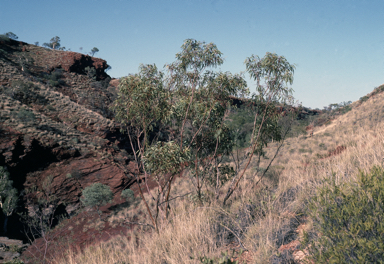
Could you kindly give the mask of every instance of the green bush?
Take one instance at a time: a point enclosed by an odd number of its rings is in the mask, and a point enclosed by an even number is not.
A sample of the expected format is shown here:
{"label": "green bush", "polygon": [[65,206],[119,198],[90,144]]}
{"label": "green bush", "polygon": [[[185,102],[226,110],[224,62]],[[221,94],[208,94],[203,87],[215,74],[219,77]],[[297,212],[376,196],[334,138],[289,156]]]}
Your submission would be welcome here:
{"label": "green bush", "polygon": [[83,197],[80,199],[84,206],[96,207],[96,208],[100,218],[101,214],[99,210],[99,207],[104,205],[112,201],[113,199],[113,194],[109,186],[105,185],[101,183],[95,183],[85,188],[82,192]]}
{"label": "green bush", "polygon": [[4,88],[4,93],[12,98],[17,100],[26,105],[35,104],[45,105],[48,101],[48,100],[39,94],[38,93],[39,87],[35,86],[32,82],[25,82],[21,80],[16,80],[12,82],[11,86],[5,89]]}
{"label": "green bush", "polygon": [[86,66],[84,70],[85,74],[91,79],[95,81],[97,76],[95,67],[91,67],[87,66],[87,68]]}
{"label": "green bush", "polygon": [[311,258],[317,263],[384,263],[384,257],[384,170],[380,167],[374,166],[369,173],[360,172],[358,176],[357,182],[337,186],[334,174],[331,180],[326,181],[324,185],[319,191],[318,195],[309,203],[309,214],[314,222],[313,238],[311,240],[309,249]]}
{"label": "green bush", "polygon": [[364,102],[368,100],[370,98],[368,96],[364,96],[359,99],[361,101],[359,102]]}
{"label": "green bush", "polygon": [[52,87],[57,87],[61,85],[65,85],[65,81],[61,79],[63,77],[62,70],[60,69],[55,69],[49,76],[48,84]]}
{"label": "green bush", "polygon": [[128,202],[129,202],[133,201],[135,197],[134,196],[134,192],[130,189],[126,189],[122,191],[121,196],[123,198]]}
{"label": "green bush", "polygon": [[340,113],[343,114],[344,114],[352,110],[352,107],[349,105],[347,105],[341,108],[340,109]]}
{"label": "green bush", "polygon": [[30,122],[35,121],[36,118],[33,112],[28,110],[23,107],[22,106],[17,114],[16,113],[17,118],[24,122]]}

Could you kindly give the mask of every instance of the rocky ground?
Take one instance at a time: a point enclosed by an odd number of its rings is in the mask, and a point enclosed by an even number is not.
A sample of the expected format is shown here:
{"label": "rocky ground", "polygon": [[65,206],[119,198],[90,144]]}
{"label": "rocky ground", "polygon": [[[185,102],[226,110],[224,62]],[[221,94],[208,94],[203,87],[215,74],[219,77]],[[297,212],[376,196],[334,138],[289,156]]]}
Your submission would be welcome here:
{"label": "rocky ground", "polygon": [[[132,166],[129,153],[129,148],[125,142],[125,137],[120,131],[120,127],[112,120],[109,106],[115,95],[116,81],[112,80],[105,71],[108,66],[104,60],[73,52],[52,50],[25,43],[20,41],[2,40],[0,44],[0,166],[7,167],[11,179],[21,195],[18,211],[27,212],[33,199],[27,199],[28,196],[38,196],[38,189],[47,177],[51,177],[51,189],[60,200],[60,212],[68,217],[79,214],[81,190],[95,182],[100,182],[109,186],[117,198],[120,192],[135,182],[129,171]],[[11,218],[6,236],[27,241],[22,229],[24,225],[19,220],[18,214],[14,214]],[[94,212],[86,212],[80,217],[93,218]],[[84,242],[90,240],[83,234],[81,240]],[[90,232],[85,232],[94,240],[95,236]],[[117,199],[114,204],[121,202]],[[5,219],[0,219],[1,224]]]}

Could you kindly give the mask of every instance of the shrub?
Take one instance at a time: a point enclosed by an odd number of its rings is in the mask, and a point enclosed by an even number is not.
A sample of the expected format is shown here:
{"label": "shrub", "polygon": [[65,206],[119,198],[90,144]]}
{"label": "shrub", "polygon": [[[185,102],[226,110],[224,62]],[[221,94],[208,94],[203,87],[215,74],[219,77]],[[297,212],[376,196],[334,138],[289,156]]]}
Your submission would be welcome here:
{"label": "shrub", "polygon": [[134,192],[130,189],[126,189],[122,191],[121,196],[123,198],[128,202],[129,202],[133,201],[134,197]]}
{"label": "shrub", "polygon": [[91,67],[87,66],[88,67],[85,67],[84,71],[85,73],[90,79],[95,80],[96,80],[96,71],[95,67]]}
{"label": "shrub", "polygon": [[94,183],[94,184],[85,188],[82,192],[83,197],[81,198],[81,202],[82,202],[84,206],[96,207],[98,213],[100,218],[101,218],[101,214],[99,208],[104,205],[112,201],[113,197],[113,194],[109,186],[99,183]]}
{"label": "shrub", "polygon": [[19,111],[16,116],[17,116],[17,118],[24,122],[28,122],[33,121],[36,119],[34,114],[33,112],[28,110],[23,107],[21,107]]}
{"label": "shrub", "polygon": [[361,101],[359,102],[364,102],[368,100],[370,98],[368,96],[364,96],[359,99]]}
{"label": "shrub", "polygon": [[57,69],[51,73],[49,77],[48,84],[53,87],[57,87],[65,84],[65,81],[61,79],[63,76],[62,71],[61,69]]}
{"label": "shrub", "polygon": [[46,104],[48,100],[36,92],[39,88],[36,86],[31,82],[24,82],[21,80],[17,80],[12,82],[11,87],[5,89],[4,93],[13,98],[19,101],[24,104],[28,105],[33,103],[45,105]]}
{"label": "shrub", "polygon": [[309,249],[311,258],[317,263],[383,263],[384,259],[384,226],[383,222],[384,216],[384,170],[380,167],[374,166],[369,173],[360,172],[358,176],[357,182],[341,185],[336,184],[335,175],[320,189],[318,195],[309,204],[309,214],[314,221],[314,236]]}
{"label": "shrub", "polygon": [[7,227],[8,217],[13,214],[17,207],[18,200],[18,196],[17,191],[13,186],[13,181],[9,179],[9,173],[4,168],[0,166],[0,206],[3,213],[5,217],[5,219],[3,227],[3,232],[7,234]]}
{"label": "shrub", "polygon": [[341,108],[340,109],[340,113],[343,114],[344,114],[352,110],[352,107],[349,105],[347,105]]}

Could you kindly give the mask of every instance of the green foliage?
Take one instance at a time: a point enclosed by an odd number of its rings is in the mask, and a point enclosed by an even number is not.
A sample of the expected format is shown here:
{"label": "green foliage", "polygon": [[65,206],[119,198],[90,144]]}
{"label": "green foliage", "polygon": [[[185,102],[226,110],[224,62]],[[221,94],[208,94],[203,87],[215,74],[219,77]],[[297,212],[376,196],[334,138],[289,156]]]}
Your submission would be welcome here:
{"label": "green foliage", "polygon": [[[120,80],[118,97],[112,108],[115,113],[115,119],[126,127],[133,153],[141,171],[158,181],[159,187],[155,213],[162,210],[159,205],[165,206],[164,211],[168,210],[166,206],[173,177],[176,173],[188,166],[198,197],[202,200],[203,186],[213,188],[217,199],[219,199],[219,190],[225,182],[235,177],[239,171],[241,163],[238,158],[236,169],[229,166],[222,166],[222,161],[230,155],[233,150],[244,146],[248,138],[253,154],[264,155],[263,148],[272,140],[282,140],[282,126],[278,120],[279,112],[274,102],[290,102],[292,89],[287,86],[293,79],[294,66],[289,64],[284,57],[269,53],[262,59],[254,56],[246,60],[247,69],[251,76],[257,79],[257,93],[250,101],[250,111],[247,120],[240,120],[238,126],[232,126],[227,121],[232,96],[242,96],[250,94],[243,75],[211,70],[223,64],[222,54],[213,43],[206,43],[187,38],[181,47],[181,52],[176,54],[176,61],[165,66],[164,72],[157,69],[156,65],[140,65],[139,73],[125,77]],[[231,186],[225,199],[229,198],[244,173],[236,181],[235,187]],[[251,134],[238,127],[245,123],[250,124]],[[157,214],[153,219],[148,205],[147,210],[152,219],[154,228]],[[159,178],[167,174],[172,176]],[[210,190],[206,193],[214,193]]]}
{"label": "green foliage", "polygon": [[188,148],[184,148],[183,150],[180,150],[180,146],[173,141],[167,142],[158,142],[148,147],[145,152],[143,158],[144,165],[147,171],[155,175],[163,175],[169,173],[173,175],[177,173],[181,170],[182,164],[190,160],[190,152]]}
{"label": "green foliage", "polygon": [[[344,102],[346,101],[339,103],[328,104],[330,105],[328,107],[324,107],[324,112],[327,113],[328,118],[326,119],[330,119],[333,117],[338,114],[342,114],[346,113],[352,109],[350,105],[351,105],[352,101]],[[364,96],[367,97],[363,99],[364,101],[368,99],[369,97]],[[361,98],[360,99],[361,101]]]}
{"label": "green foliage", "polygon": [[261,101],[267,101],[271,100],[275,102],[290,102],[293,89],[288,87],[287,84],[293,84],[293,77],[295,66],[290,64],[283,56],[279,56],[276,54],[267,52],[265,56],[261,59],[257,56],[253,55],[245,60],[246,68],[251,77],[257,82],[256,89],[258,93],[257,98]]}
{"label": "green foliage", "polygon": [[222,54],[212,42],[208,44],[191,39],[187,39],[182,46],[182,51],[176,55],[177,60],[173,63],[167,66],[169,73],[169,81],[174,93],[174,102],[171,109],[172,130],[176,133],[180,145],[187,144],[191,148],[191,152],[194,162],[190,163],[191,174],[196,178],[196,188],[199,196],[201,196],[201,189],[203,182],[212,177],[217,180],[215,176],[221,161],[218,157],[224,155],[228,155],[233,147],[233,134],[229,125],[225,121],[230,103],[230,96],[237,96],[249,93],[244,79],[241,74],[232,74],[228,72],[215,72],[207,69],[219,66],[223,63]]}
{"label": "green foliage", "polygon": [[18,36],[12,32],[8,32],[4,34],[6,36],[11,39],[16,40],[18,39]]}
{"label": "green foliage", "polygon": [[208,67],[216,67],[223,64],[222,53],[218,50],[216,45],[213,43],[204,44],[206,43],[204,42],[197,41],[193,39],[187,39],[181,47],[182,51],[176,54],[177,66],[174,64],[177,68],[187,73],[188,69],[200,72],[201,71]]}
{"label": "green foliage", "polygon": [[17,207],[18,197],[17,191],[13,186],[13,181],[9,179],[9,175],[7,171],[2,167],[0,165],[0,204],[3,214],[7,216],[10,216],[16,208]]}
{"label": "green foliage", "polygon": [[99,49],[95,47],[91,50],[90,55],[93,57],[95,53],[99,52]]}
{"label": "green foliage", "polygon": [[45,47],[53,49],[59,49],[60,47],[60,41],[61,43],[60,37],[56,36],[52,38],[51,39],[49,43],[43,43],[43,47]]}
{"label": "green foliage", "polygon": [[109,186],[105,185],[101,183],[95,183],[87,187],[82,191],[82,195],[81,199],[80,199],[84,206],[88,206],[96,208],[99,215],[100,217],[99,207],[104,205],[112,201],[113,199],[113,194]]}
{"label": "green foliage", "polygon": [[377,94],[383,92],[384,90],[384,85],[382,85],[380,86],[375,88],[373,92],[373,94]]}
{"label": "green foliage", "polygon": [[[286,114],[290,118],[279,123],[280,112],[277,106],[278,102],[284,106],[295,104],[292,96],[293,89],[287,86],[293,82],[293,77],[295,66],[290,64],[284,57],[276,54],[267,52],[263,58],[253,55],[245,60],[246,69],[252,79],[256,80],[256,89],[257,93],[253,94],[250,103],[255,116],[254,126],[252,130],[251,139],[249,146],[251,152],[249,157],[244,157],[249,160],[234,183],[229,188],[223,202],[224,205],[237,187],[239,182],[243,177],[254,154],[257,154],[257,167],[259,166],[261,157],[265,157],[264,147],[266,147],[270,140],[283,141],[289,132],[295,112],[291,109],[287,109]],[[270,162],[271,164],[279,151],[280,147],[278,147],[274,157]],[[268,170],[267,168],[260,177],[262,178]],[[236,167],[240,169],[240,164],[238,161]]]}
{"label": "green foliage", "polygon": [[144,142],[147,138],[146,137],[148,132],[153,130],[157,122],[163,120],[169,113],[169,105],[167,101],[169,98],[169,91],[164,87],[163,78],[163,73],[159,72],[155,65],[140,65],[140,73],[134,75],[130,75],[124,78],[120,79],[118,99],[114,103],[113,108],[116,114],[116,119],[124,125],[130,125],[134,128],[136,133],[145,133]]}
{"label": "green foliage", "polygon": [[25,107],[21,107],[16,115],[17,118],[24,122],[31,122],[35,121],[36,118],[33,112],[24,108]]}
{"label": "green foliage", "polygon": [[63,77],[62,70],[60,69],[55,69],[54,72],[53,70],[49,76],[48,84],[53,87],[57,87],[65,84],[65,81],[61,79]]}
{"label": "green foliage", "polygon": [[6,264],[23,264],[25,263],[21,260],[17,258],[10,261],[4,262],[2,263]]}
{"label": "green foliage", "polygon": [[207,181],[209,185],[214,186],[220,187],[224,185],[227,182],[233,179],[233,178],[236,174],[236,173],[233,167],[226,164],[220,166],[218,166],[216,171],[212,171],[214,172],[213,174],[211,169],[207,168],[201,173],[206,175]]}
{"label": "green foliage", "polygon": [[34,87],[33,83],[29,82],[26,83],[20,80],[15,80],[17,81],[13,81],[11,85],[12,90],[11,91],[9,94],[14,98],[21,101],[25,101],[30,94],[29,94]]}
{"label": "green foliage", "polygon": [[121,192],[121,197],[127,201],[127,202],[131,202],[133,201],[135,197],[134,196],[134,192],[130,189],[126,189]]}
{"label": "green foliage", "polygon": [[[158,70],[156,65],[141,65],[139,73],[120,79],[118,99],[112,104],[118,121],[127,126],[132,148],[134,148],[135,157],[141,168],[159,182],[161,176],[168,173],[174,175],[192,158],[199,160],[205,157],[213,156],[215,157],[230,150],[231,146],[230,132],[224,121],[229,100],[228,96],[247,92],[246,84],[241,75],[233,75],[229,73],[214,72],[207,69],[223,64],[222,54],[212,42],[208,44],[191,39],[187,39],[182,46],[182,51],[176,54],[176,61],[166,66],[166,74]],[[166,179],[165,184],[160,188],[163,193],[159,194],[158,199],[168,199],[169,195],[165,190],[170,188],[173,177]],[[197,182],[197,190],[201,189],[203,183]],[[199,166],[191,166],[191,170],[200,170]],[[164,204],[163,200],[156,204]],[[198,179],[199,173],[194,173]]]}
{"label": "green foliage", "polygon": [[359,99],[359,100],[361,103],[366,101],[370,98],[368,96],[364,96]]}
{"label": "green foliage", "polygon": [[81,189],[83,189],[80,181],[83,176],[83,173],[77,169],[73,169],[71,172],[66,174],[66,178],[71,179],[73,179],[77,182]]}
{"label": "green foliage", "polygon": [[242,108],[234,108],[228,118],[226,122],[229,128],[232,132],[232,139],[234,142],[234,148],[243,148],[249,145],[250,140],[253,128],[254,118],[254,114],[251,109],[245,106],[240,107]]}
{"label": "green foliage", "polygon": [[16,80],[14,81],[13,81],[10,87],[6,88],[4,92],[9,96],[19,101],[24,104],[28,105],[33,103],[46,105],[45,104],[47,103],[47,99],[42,96],[38,93],[35,90],[40,89],[31,82],[25,82],[21,80]]}
{"label": "green foliage", "polygon": [[384,263],[384,244],[383,240],[384,232],[384,170],[380,167],[374,166],[369,173],[360,172],[358,178],[357,182],[339,186],[336,184],[335,173],[330,181],[329,179],[319,191],[317,196],[309,204],[309,213],[314,221],[314,237],[309,248],[310,254],[313,259],[316,263]]}
{"label": "green foliage", "polygon": [[95,80],[96,80],[96,71],[95,67],[86,66],[84,70],[86,74],[90,79]]}

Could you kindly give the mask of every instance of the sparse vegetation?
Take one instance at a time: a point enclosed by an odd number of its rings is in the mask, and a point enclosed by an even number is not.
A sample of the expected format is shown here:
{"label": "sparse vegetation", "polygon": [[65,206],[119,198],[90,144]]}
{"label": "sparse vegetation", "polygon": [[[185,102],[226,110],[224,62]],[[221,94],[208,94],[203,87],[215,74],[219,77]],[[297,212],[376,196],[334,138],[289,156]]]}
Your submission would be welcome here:
{"label": "sparse vegetation", "polygon": [[95,47],[93,48],[92,49],[90,53],[90,55],[93,57],[98,51],[99,53],[99,49]]}
{"label": "sparse vegetation", "polygon": [[100,219],[101,219],[101,217],[100,206],[104,205],[112,201],[113,197],[113,193],[109,187],[100,183],[93,183],[92,185],[85,188],[82,192],[83,198],[82,196],[81,201],[85,207],[86,206],[95,207],[96,209]]}
{"label": "sparse vegetation", "polygon": [[368,100],[370,98],[368,96],[364,96],[359,99],[361,101],[359,102],[364,102]]}
{"label": "sparse vegetation", "polygon": [[10,40],[10,38],[4,34],[1,34],[0,37],[0,41],[9,42]]}
{"label": "sparse vegetation", "polygon": [[53,191],[53,176],[50,175],[44,179],[40,186],[36,186],[26,190],[25,200],[27,200],[27,204],[31,207],[28,213],[20,213],[21,219],[26,225],[27,228],[24,231],[31,244],[35,240],[40,237],[43,241],[42,246],[36,245],[32,245],[39,254],[38,256],[31,255],[35,258],[34,260],[43,263],[47,263],[48,255],[47,257],[48,249],[52,244],[52,243],[59,234],[60,233],[52,233],[51,229],[62,219],[63,215],[55,215],[56,209],[58,208],[60,200]]}
{"label": "sparse vegetation", "polygon": [[123,198],[128,202],[132,202],[133,201],[135,197],[134,196],[134,192],[130,189],[126,189],[122,191],[121,196]]}
{"label": "sparse vegetation", "polygon": [[4,34],[6,36],[11,39],[16,40],[18,39],[18,36],[12,32],[8,32]]}
{"label": "sparse vegetation", "polygon": [[43,43],[43,47],[45,47],[53,49],[59,49],[61,45],[60,46],[61,39],[60,41],[60,37],[56,36],[52,38],[51,39],[49,43],[46,43],[48,42]]}
{"label": "sparse vegetation", "polygon": [[[24,199],[28,205],[29,214],[24,216],[29,228],[28,234],[31,240],[40,237],[35,260],[40,263],[169,263],[299,263],[298,254],[317,263],[374,262],[380,262],[384,251],[381,241],[381,200],[384,179],[383,160],[383,86],[378,87],[359,101],[331,104],[320,111],[304,108],[296,110],[301,116],[296,119],[294,114],[282,117],[290,107],[267,93],[265,98],[274,98],[268,102],[258,95],[243,101],[239,107],[228,107],[246,92],[243,76],[220,72],[206,66],[216,66],[221,64],[221,55],[214,45],[190,40],[177,56],[176,61],[161,71],[153,65],[143,65],[138,73],[120,80],[119,93],[122,113],[126,114],[120,121],[126,132],[126,138],[116,131],[107,131],[114,126],[113,114],[109,107],[117,96],[114,87],[109,86],[110,79],[97,80],[95,67],[87,67],[82,73],[66,72],[62,69],[37,66],[40,62],[37,57],[29,57],[37,50],[54,56],[58,52],[24,44],[14,50],[14,58],[7,53],[7,44],[15,42],[5,35],[0,35],[1,55],[10,60],[16,75],[0,86],[1,134],[16,140],[0,154],[0,162],[28,161],[29,150],[42,142],[41,149],[53,147],[60,152],[58,167],[50,163],[49,168],[55,171],[41,186],[26,191]],[[49,188],[54,179],[63,180],[75,193],[83,190],[81,183],[89,185],[87,167],[71,169],[65,155],[72,155],[77,149],[92,162],[108,165],[115,164],[123,168],[129,163],[139,185],[122,191],[121,196],[126,202],[109,207],[111,214],[101,216],[100,205],[112,198],[109,187],[105,186],[104,191],[94,191],[87,203],[85,189],[81,201],[96,209],[99,215],[91,213],[67,225],[65,231],[82,233],[109,232],[106,228],[127,226],[127,234],[78,251],[60,251],[62,258],[47,253],[57,237],[64,233],[51,229],[58,222],[54,212],[60,201]],[[267,65],[277,59],[293,74],[291,65],[275,54],[268,54],[262,58],[254,56],[247,59],[247,67],[258,87],[258,94],[274,88],[289,92],[289,74],[273,76],[273,67]],[[1,204],[5,213],[8,196],[3,192]],[[4,178],[4,190],[12,190],[12,183]],[[204,52],[210,49],[214,50],[210,63]],[[9,128],[21,133],[17,140]],[[155,226],[150,218],[145,202],[154,218]],[[138,167],[132,166],[135,153]],[[139,187],[144,191],[142,196],[137,193]],[[294,245],[290,250],[283,249],[290,244]],[[21,148],[19,157],[13,152]],[[232,192],[224,204],[228,191]],[[104,198],[95,197],[105,192]],[[272,79],[278,84],[271,87]],[[16,252],[21,248],[8,248]]]}
{"label": "sparse vegetation", "polygon": [[5,217],[3,228],[3,231],[5,235],[7,232],[7,224],[9,216],[13,214],[17,207],[18,199],[18,194],[16,188],[13,187],[13,181],[9,179],[9,175],[7,171],[2,167],[0,165],[0,206],[3,213]]}
{"label": "sparse vegetation", "polygon": [[35,121],[36,118],[33,112],[23,107],[22,106],[16,115],[17,118],[23,122],[31,122]]}
{"label": "sparse vegetation", "polygon": [[54,69],[56,70],[52,71],[48,78],[48,84],[53,87],[57,87],[61,85],[65,85],[65,81],[62,79],[61,79],[63,76],[62,70],[60,69]]}
{"label": "sparse vegetation", "polygon": [[88,66],[86,67],[85,68],[85,72],[87,76],[91,79],[96,80],[96,69],[94,67],[90,67]]}

